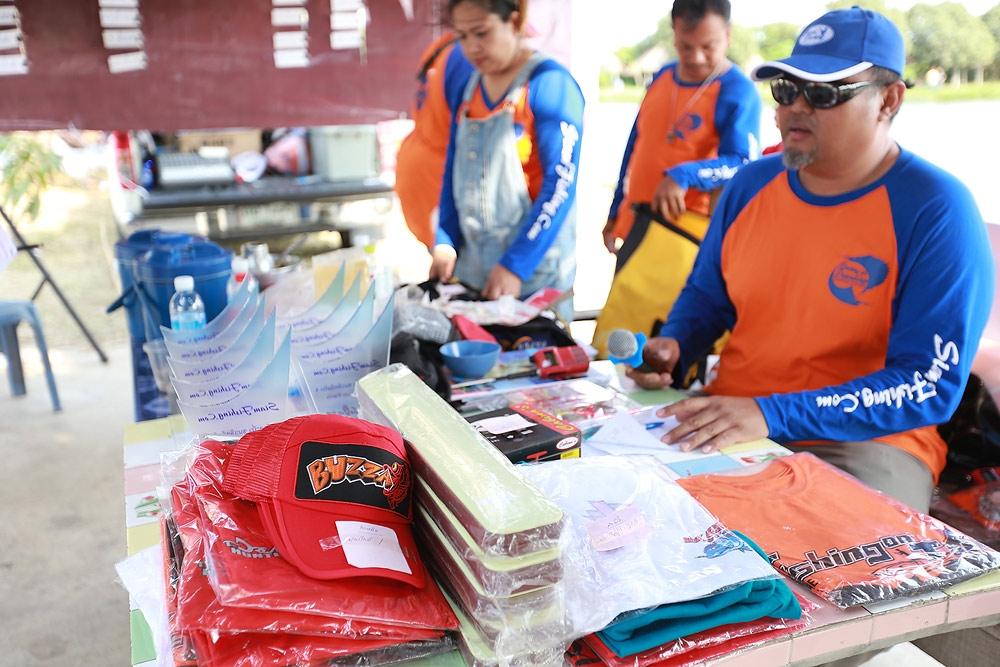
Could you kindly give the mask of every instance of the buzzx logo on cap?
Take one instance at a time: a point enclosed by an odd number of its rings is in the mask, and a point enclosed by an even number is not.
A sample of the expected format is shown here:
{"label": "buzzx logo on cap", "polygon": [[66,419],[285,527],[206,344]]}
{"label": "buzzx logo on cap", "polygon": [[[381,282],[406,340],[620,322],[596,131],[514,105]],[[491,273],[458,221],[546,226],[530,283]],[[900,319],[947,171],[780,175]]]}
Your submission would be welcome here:
{"label": "buzzx logo on cap", "polygon": [[833,39],[835,32],[832,27],[825,24],[815,24],[803,31],[799,38],[798,43],[802,46],[806,47],[819,45],[827,42]]}
{"label": "buzzx logo on cap", "polygon": [[392,467],[374,462],[362,457],[336,455],[314,460],[306,466],[309,472],[314,494],[318,494],[333,484],[357,482],[377,486],[385,490],[390,490],[395,486],[394,471],[399,465],[394,463]]}
{"label": "buzzx logo on cap", "polygon": [[296,498],[352,502],[404,513],[399,507],[408,499],[410,484],[408,464],[397,456],[383,449],[363,445],[308,442],[303,444],[300,455],[298,479],[296,485]]}

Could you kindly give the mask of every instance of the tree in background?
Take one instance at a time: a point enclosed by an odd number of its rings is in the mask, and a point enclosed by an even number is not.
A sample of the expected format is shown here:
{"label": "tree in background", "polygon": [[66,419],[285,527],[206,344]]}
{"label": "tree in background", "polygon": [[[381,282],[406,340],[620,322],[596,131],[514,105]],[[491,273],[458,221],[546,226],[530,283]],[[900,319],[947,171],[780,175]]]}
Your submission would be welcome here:
{"label": "tree in background", "polygon": [[[981,18],[983,23],[994,39],[997,44],[1000,45],[1000,3],[984,14]],[[998,49],[990,69],[991,78],[996,79],[1000,78],[1000,49]]]}
{"label": "tree in background", "polygon": [[757,28],[757,42],[761,58],[765,61],[771,61],[787,57],[791,52],[801,27],[790,23],[773,23]]}
{"label": "tree in background", "polygon": [[744,26],[733,24],[731,27],[731,33],[729,50],[728,55],[729,59],[746,71],[752,59],[760,54],[756,38],[755,31]]}
{"label": "tree in background", "polygon": [[31,221],[37,217],[41,202],[41,195],[59,172],[61,160],[51,149],[43,135],[31,132],[16,132],[7,134],[0,134],[0,202],[5,208],[9,216],[17,220]]}
{"label": "tree in background", "polygon": [[[615,53],[620,62],[627,67],[633,64],[645,54],[655,47],[660,47],[666,52],[667,60],[677,58],[673,45],[673,35],[671,17],[667,15],[659,21],[655,32],[641,40],[633,46],[620,49]],[[743,26],[732,24],[731,29],[731,36],[729,52],[729,58],[743,69],[747,65],[759,52],[755,30]]]}
{"label": "tree in background", "polygon": [[911,59],[920,75],[931,67],[938,66],[949,72],[952,84],[956,86],[965,81],[967,70],[975,70],[976,82],[982,82],[985,67],[992,63],[997,53],[997,42],[982,20],[971,15],[965,7],[958,3],[950,2],[937,5],[917,4],[912,7],[907,15],[912,39]]}

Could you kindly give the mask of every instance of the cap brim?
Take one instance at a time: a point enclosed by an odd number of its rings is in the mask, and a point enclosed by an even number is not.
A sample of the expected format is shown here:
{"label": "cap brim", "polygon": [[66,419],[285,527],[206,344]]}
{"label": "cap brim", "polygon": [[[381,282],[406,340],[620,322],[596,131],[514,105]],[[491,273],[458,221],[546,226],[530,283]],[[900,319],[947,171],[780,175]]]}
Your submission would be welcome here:
{"label": "cap brim", "polygon": [[[278,547],[279,552],[305,575],[318,579],[335,579],[361,577],[376,577],[395,580],[422,589],[427,581],[426,570],[417,548],[410,524],[404,521],[396,522],[380,520],[374,522],[367,511],[363,516],[352,516],[349,512],[337,513],[313,510],[294,503],[274,500],[256,503],[265,528]],[[387,530],[394,534],[401,556],[397,565],[398,569],[353,565],[347,558],[338,529],[338,522],[359,522],[377,526],[379,530]]]}
{"label": "cap brim", "polygon": [[872,63],[865,61],[859,62],[830,56],[814,55],[799,55],[775,61],[766,62],[754,68],[751,73],[752,78],[759,81],[766,80],[787,74],[806,81],[825,82],[835,81],[849,77],[864,71],[872,67]]}

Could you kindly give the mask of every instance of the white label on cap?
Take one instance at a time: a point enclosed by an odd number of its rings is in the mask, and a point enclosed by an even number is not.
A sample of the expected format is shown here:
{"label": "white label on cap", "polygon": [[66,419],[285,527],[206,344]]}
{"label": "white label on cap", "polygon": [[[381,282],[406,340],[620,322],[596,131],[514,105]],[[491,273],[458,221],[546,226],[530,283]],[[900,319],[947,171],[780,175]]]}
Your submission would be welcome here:
{"label": "white label on cap", "polygon": [[825,24],[815,24],[806,29],[799,38],[799,44],[803,46],[815,46],[832,40],[834,36],[834,30],[829,26]]}
{"label": "white label on cap", "polygon": [[382,568],[412,574],[412,571],[404,556],[396,534],[392,529],[386,527],[359,521],[337,521],[336,526],[339,533],[347,562],[354,567],[363,568]]}

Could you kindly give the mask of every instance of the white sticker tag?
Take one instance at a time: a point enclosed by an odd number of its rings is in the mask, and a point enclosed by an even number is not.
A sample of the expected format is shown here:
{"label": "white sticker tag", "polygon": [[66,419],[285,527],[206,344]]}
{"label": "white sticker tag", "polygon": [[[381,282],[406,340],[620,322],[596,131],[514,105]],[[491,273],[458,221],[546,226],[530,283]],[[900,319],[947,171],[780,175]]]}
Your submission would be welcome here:
{"label": "white sticker tag", "polygon": [[361,0],[331,0],[331,12],[356,10],[362,7]]}
{"label": "white sticker tag", "polygon": [[114,74],[145,69],[147,64],[146,55],[143,51],[120,53],[108,56],[108,61],[109,71]]}
{"label": "white sticker tag", "polygon": [[275,50],[282,49],[306,49],[308,45],[308,33],[305,31],[281,31],[273,33],[273,47]]}
{"label": "white sticker tag", "polygon": [[593,547],[598,551],[610,551],[637,542],[648,535],[650,530],[640,510],[635,505],[629,505],[588,522],[586,526]]}
{"label": "white sticker tag", "polygon": [[356,11],[348,11],[346,12],[333,12],[331,15],[331,30],[357,30],[364,22],[364,13]]}
{"label": "white sticker tag", "polygon": [[515,414],[493,417],[480,420],[473,422],[473,426],[478,430],[487,432],[496,435],[500,435],[519,430],[536,426],[521,415]]}
{"label": "white sticker tag", "polygon": [[8,55],[0,55],[0,75],[14,75],[25,74],[29,71],[25,56],[20,53]]}
{"label": "white sticker tag", "polygon": [[412,574],[411,569],[404,556],[395,532],[389,528],[361,521],[337,521],[336,525],[347,562],[354,567],[363,568],[382,568]]}
{"label": "white sticker tag", "polygon": [[290,8],[276,8],[271,10],[271,22],[273,27],[303,27],[308,25],[309,19],[309,14],[307,10],[303,8],[288,7]]}
{"label": "white sticker tag", "polygon": [[139,28],[141,19],[138,9],[101,9],[99,13],[101,26],[105,28]]}
{"label": "white sticker tag", "polygon": [[20,48],[20,30],[16,29],[10,29],[0,30],[0,49],[5,50],[11,50]]}
{"label": "white sticker tag", "polygon": [[307,49],[279,49],[274,51],[274,59],[275,67],[280,68],[286,68],[307,67],[309,64],[309,57]]}
{"label": "white sticker tag", "polygon": [[348,31],[335,31],[331,33],[331,47],[334,50],[349,49],[356,49],[360,48],[362,40],[361,36],[357,30],[350,30]]}
{"label": "white sticker tag", "polygon": [[18,13],[15,6],[5,6],[0,8],[0,25],[5,26],[16,26],[18,22]]}
{"label": "white sticker tag", "polygon": [[144,47],[143,32],[139,29],[105,29],[102,34],[104,45],[106,49],[141,49]]}

